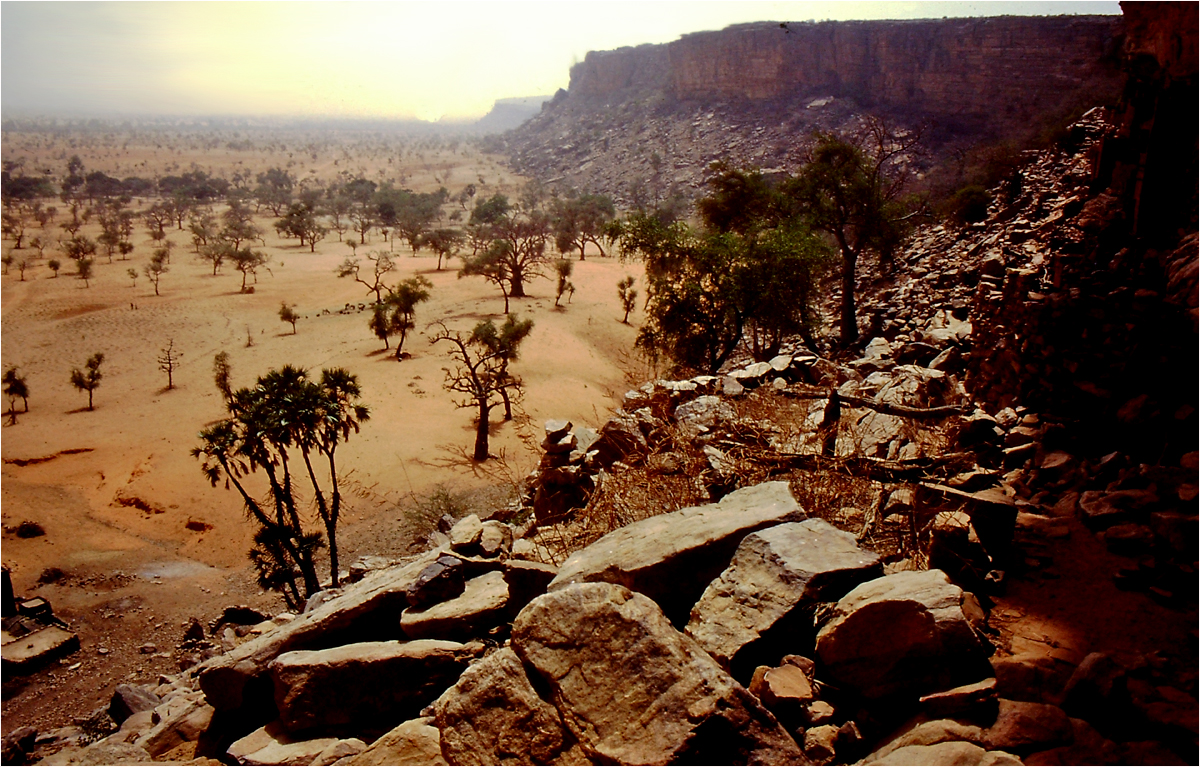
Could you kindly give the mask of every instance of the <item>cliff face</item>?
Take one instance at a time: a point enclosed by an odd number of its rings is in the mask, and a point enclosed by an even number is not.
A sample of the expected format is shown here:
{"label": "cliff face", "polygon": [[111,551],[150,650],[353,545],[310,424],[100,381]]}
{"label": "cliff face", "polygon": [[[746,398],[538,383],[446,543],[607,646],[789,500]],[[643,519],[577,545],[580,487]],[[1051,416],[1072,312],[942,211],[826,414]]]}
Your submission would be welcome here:
{"label": "cliff face", "polygon": [[1057,107],[1074,91],[1115,82],[1117,73],[1104,62],[1111,58],[1122,23],[1118,16],[1086,16],[1082,17],[997,18],[886,22],[829,22],[810,24],[755,23],[689,35],[664,46],[642,46],[592,54],[572,69],[570,95],[584,98],[611,97],[629,89],[658,88],[681,100],[784,99],[807,96],[853,97],[861,106],[891,108],[936,117],[994,121],[998,116],[1016,120]]}
{"label": "cliff face", "polygon": [[490,148],[509,155],[516,170],[544,181],[611,195],[622,205],[677,194],[692,198],[703,189],[708,165],[715,160],[766,168],[793,169],[803,158],[812,132],[852,129],[863,112],[886,113],[893,124],[907,128],[931,123],[932,164],[949,167],[962,150],[980,139],[1024,141],[1050,121],[1069,112],[1116,101],[1123,78],[1118,66],[1122,20],[1118,15],[781,24],[765,22],[688,35],[671,43],[593,52],[572,68],[569,88],[518,129],[493,142]]}

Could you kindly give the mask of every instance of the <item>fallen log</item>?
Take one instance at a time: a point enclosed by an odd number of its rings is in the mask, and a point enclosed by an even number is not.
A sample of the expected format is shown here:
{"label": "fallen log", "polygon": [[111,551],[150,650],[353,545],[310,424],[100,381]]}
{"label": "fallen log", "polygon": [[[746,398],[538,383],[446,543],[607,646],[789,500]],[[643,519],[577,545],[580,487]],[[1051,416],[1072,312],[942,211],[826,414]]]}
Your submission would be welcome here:
{"label": "fallen log", "polygon": [[796,399],[825,399],[836,396],[844,406],[867,408],[885,414],[909,418],[934,420],[947,418],[952,416],[969,414],[973,408],[968,405],[952,405],[929,408],[921,408],[881,402],[865,398],[839,394],[823,389],[795,386],[786,390],[786,395]]}

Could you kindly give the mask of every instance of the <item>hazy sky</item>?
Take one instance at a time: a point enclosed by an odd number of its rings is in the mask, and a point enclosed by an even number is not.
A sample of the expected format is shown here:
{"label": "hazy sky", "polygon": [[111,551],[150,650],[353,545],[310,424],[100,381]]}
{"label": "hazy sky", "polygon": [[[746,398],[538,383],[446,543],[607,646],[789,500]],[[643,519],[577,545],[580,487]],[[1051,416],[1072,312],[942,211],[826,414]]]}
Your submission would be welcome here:
{"label": "hazy sky", "polygon": [[56,114],[113,115],[163,114],[284,115],[461,118],[483,115],[497,98],[549,94],[568,84],[568,68],[590,51],[673,40],[687,32],[716,29],[739,22],[1079,13],[1120,13],[1117,2],[699,2],[83,2],[12,2],[0,2],[0,105],[5,115]]}

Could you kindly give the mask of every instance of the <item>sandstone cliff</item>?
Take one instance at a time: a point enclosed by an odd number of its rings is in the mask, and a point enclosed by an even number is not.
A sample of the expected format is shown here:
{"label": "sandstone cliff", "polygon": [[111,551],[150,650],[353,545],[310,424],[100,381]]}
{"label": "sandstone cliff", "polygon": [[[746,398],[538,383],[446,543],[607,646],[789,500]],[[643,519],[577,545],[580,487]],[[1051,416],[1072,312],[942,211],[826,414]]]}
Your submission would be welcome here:
{"label": "sandstone cliff", "polygon": [[1070,109],[1115,101],[1121,78],[1116,65],[1122,20],[1117,15],[781,24],[764,22],[687,35],[671,43],[590,53],[571,70],[570,88],[547,105],[539,115],[495,143],[494,148],[510,155],[516,169],[544,181],[609,193],[623,203],[677,193],[692,197],[702,188],[706,165],[716,159],[740,165],[792,168],[801,160],[807,137],[815,130],[838,130],[864,111],[883,112],[901,124],[930,124],[943,160],[966,141],[1019,139]]}

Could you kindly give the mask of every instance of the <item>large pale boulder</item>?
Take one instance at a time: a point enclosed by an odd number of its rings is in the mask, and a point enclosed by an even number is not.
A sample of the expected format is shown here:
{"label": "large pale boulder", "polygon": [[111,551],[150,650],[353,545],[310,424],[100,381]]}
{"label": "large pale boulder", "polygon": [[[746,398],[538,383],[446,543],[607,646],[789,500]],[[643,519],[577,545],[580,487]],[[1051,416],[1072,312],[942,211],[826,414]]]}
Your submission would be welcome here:
{"label": "large pale boulder", "polygon": [[198,742],[209,728],[214,715],[214,709],[206,703],[200,694],[196,693],[177,697],[173,701],[164,702],[154,709],[154,725],[135,740],[134,745],[144,749],[153,757],[157,758],[184,743]]}
{"label": "large pale boulder", "polygon": [[712,764],[772,764],[804,762],[799,747],[758,700],[717,665],[692,639],[674,629],[653,600],[617,585],[604,583],[581,583],[562,587],[535,600],[515,619],[511,645],[528,669],[546,685],[564,723],[592,761],[617,764],[655,764],[703,761]]}
{"label": "large pale boulder", "polygon": [[434,640],[419,640],[410,642],[365,642],[316,651],[293,651],[279,656],[270,666],[280,720],[292,733],[319,726],[357,734],[390,727],[394,723],[414,716],[454,682],[467,664],[466,649],[458,643]]}
{"label": "large pale boulder", "polygon": [[788,641],[795,642],[794,632],[802,622],[812,638],[812,607],[818,602],[834,602],[861,583],[883,575],[878,556],[859,547],[853,535],[839,530],[819,518],[801,522],[783,524],[749,534],[743,539],[727,569],[709,585],[693,608],[686,632],[726,669],[732,668],[735,659],[743,649],[761,639],[776,626],[789,635]]}
{"label": "large pale boulder", "polygon": [[860,764],[873,766],[898,765],[931,765],[994,767],[1019,767],[1023,763],[1016,757],[1003,751],[989,751],[975,744],[961,741],[948,741],[931,745],[914,745],[896,749],[883,758],[865,760]]}
{"label": "large pale boulder", "polygon": [[264,634],[202,664],[198,681],[209,703],[217,710],[234,710],[246,705],[269,704],[269,684],[255,685],[254,689],[264,689],[267,700],[245,700],[246,685],[253,680],[266,677],[268,663],[285,652],[381,638],[394,634],[394,627],[407,603],[406,592],[426,567],[437,560],[443,551],[436,549],[418,556],[410,562],[370,573],[360,581],[347,587],[340,595],[268,633]]}
{"label": "large pale boulder", "polygon": [[442,755],[439,730],[432,724],[432,718],[424,717],[403,722],[376,740],[366,749],[344,762],[345,764],[370,766],[387,765],[405,766],[410,765],[429,765],[440,767],[447,764]]}
{"label": "large pale boulder", "polygon": [[401,616],[400,624],[405,636],[414,639],[430,638],[463,640],[501,624],[506,616],[509,592],[503,571],[493,571],[467,581],[463,592],[455,598],[430,606],[423,610],[406,609]]}
{"label": "large pale boulder", "polygon": [[737,490],[725,496],[719,503],[689,508],[648,518],[611,532],[568,558],[549,587],[550,592],[577,583],[604,582],[619,584],[655,599],[676,625],[684,625],[692,606],[708,584],[726,567],[740,542],[749,533],[781,523],[803,520],[805,514],[791,494],[786,482],[776,481]]}
{"label": "large pale boulder", "polygon": [[226,755],[240,765],[329,765],[342,758],[352,756],[364,750],[366,744],[357,739],[342,740],[337,738],[327,737],[304,740],[293,739],[279,722],[275,722],[252,732],[229,746]]}
{"label": "large pale boulder", "polygon": [[541,698],[532,685],[520,660],[511,648],[503,648],[470,667],[450,689],[435,704],[436,725],[441,734],[442,754],[453,764],[579,764],[587,761],[553,704]]}
{"label": "large pale boulder", "polygon": [[923,694],[991,676],[991,670],[986,661],[991,648],[974,629],[966,614],[979,609],[976,601],[952,583],[942,571],[903,571],[861,584],[839,600],[817,634],[816,648],[825,678],[844,689],[852,690],[870,699],[896,695],[915,698]]}

